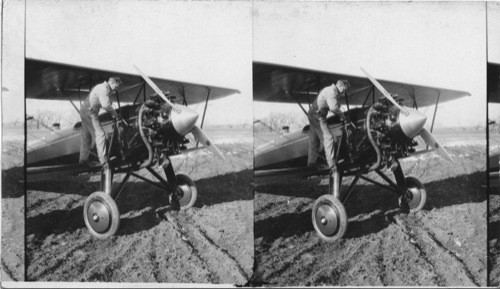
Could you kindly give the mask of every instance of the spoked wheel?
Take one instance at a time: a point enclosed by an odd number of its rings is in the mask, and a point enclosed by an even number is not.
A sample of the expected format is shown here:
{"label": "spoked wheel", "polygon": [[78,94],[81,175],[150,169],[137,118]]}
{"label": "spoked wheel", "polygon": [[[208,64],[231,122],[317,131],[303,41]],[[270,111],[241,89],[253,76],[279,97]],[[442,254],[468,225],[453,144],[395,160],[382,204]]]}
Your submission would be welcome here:
{"label": "spoked wheel", "polygon": [[188,176],[181,174],[176,175],[177,183],[177,196],[180,207],[181,210],[185,210],[193,206],[197,199],[197,189],[195,184]]}
{"label": "spoked wheel", "polygon": [[343,237],[347,230],[348,218],[344,207],[340,200],[332,195],[323,195],[315,201],[312,211],[312,217],[313,225],[318,235],[324,240],[328,242],[333,242]]}
{"label": "spoked wheel", "polygon": [[[421,182],[417,179],[413,177],[406,177],[406,185],[409,192],[408,197],[408,205],[411,213],[415,213],[421,210],[425,206],[427,198],[427,194],[425,188]],[[402,205],[402,200],[400,196],[398,201],[400,208]]]}
{"label": "spoked wheel", "polygon": [[112,197],[105,193],[98,191],[90,195],[85,201],[83,214],[85,223],[88,229],[92,235],[99,239],[104,239],[115,234],[119,227],[120,220],[120,216],[118,208]]}

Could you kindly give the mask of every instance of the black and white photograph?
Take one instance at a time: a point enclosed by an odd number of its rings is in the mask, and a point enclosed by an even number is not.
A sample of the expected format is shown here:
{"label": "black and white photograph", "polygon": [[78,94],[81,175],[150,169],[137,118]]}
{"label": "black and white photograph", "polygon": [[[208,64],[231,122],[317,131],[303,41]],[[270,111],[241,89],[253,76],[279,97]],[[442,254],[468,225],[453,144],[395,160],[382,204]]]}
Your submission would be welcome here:
{"label": "black and white photograph", "polygon": [[26,177],[25,261],[27,281],[138,282],[217,284],[244,285],[251,276],[253,263],[252,111],[244,108],[251,107],[251,24],[250,3],[236,3],[128,1],[120,2],[82,1],[78,2],[26,1],[25,35]]}
{"label": "black and white photograph", "polygon": [[481,3],[258,3],[254,5],[254,44],[253,89],[254,108],[255,254],[256,265],[252,281],[255,285],[280,286],[487,286],[487,262],[486,128],[485,5]]}
{"label": "black and white photograph", "polygon": [[156,288],[191,287],[499,287],[500,283],[500,4],[495,2],[379,1],[243,0],[239,1],[137,0],[110,1],[4,0],[1,6],[0,141],[2,170],[1,185],[1,243],[0,288]]}
{"label": "black and white photograph", "polygon": [[488,3],[487,10],[488,39],[487,43],[488,47],[487,80],[488,114],[488,145],[489,161],[488,165],[489,181],[489,221],[488,225],[489,261],[489,285],[498,287],[500,284],[500,181],[500,84],[500,5],[497,3]]}

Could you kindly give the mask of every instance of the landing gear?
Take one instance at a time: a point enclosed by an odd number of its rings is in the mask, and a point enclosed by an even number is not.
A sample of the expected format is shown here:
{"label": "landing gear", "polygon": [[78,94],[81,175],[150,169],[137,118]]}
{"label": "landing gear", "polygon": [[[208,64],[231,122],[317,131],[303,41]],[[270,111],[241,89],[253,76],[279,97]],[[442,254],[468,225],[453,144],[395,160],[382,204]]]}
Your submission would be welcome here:
{"label": "landing gear", "polygon": [[[115,200],[120,196],[129,178],[133,176],[157,187],[168,193],[170,205],[182,210],[188,209],[194,205],[197,199],[197,189],[195,183],[187,176],[182,174],[176,175],[170,160],[167,160],[163,166],[167,180],[149,166],[145,167],[159,182],[155,182],[139,174],[135,173],[133,168],[127,167],[114,167],[108,164],[103,166],[101,172],[101,187],[100,191],[94,193],[86,199],[83,212],[85,224],[92,235],[99,239],[105,239],[115,234],[119,228],[120,218],[120,214]],[[114,173],[127,172],[117,189],[112,190]]]}
{"label": "landing gear", "polygon": [[320,197],[315,201],[312,211],[312,215],[313,225],[319,237],[328,242],[333,242],[343,237],[347,230],[348,218],[344,207],[340,200],[332,195],[327,194]]}
{"label": "landing gear", "polygon": [[188,176],[181,174],[176,175],[177,183],[177,191],[172,195],[177,195],[177,200],[179,204],[181,210],[185,210],[193,206],[197,199],[197,189],[195,184]]}
{"label": "landing gear", "polygon": [[406,213],[415,213],[421,210],[425,206],[427,198],[427,193],[422,183],[417,179],[413,177],[405,177],[399,162],[395,159],[395,164],[392,168],[396,182],[392,180],[379,169],[374,170],[387,184],[384,184],[368,177],[364,175],[366,172],[358,172],[345,192],[340,193],[340,187],[342,176],[335,167],[330,171],[329,188],[330,194],[324,195],[317,199],[313,205],[312,214],[313,225],[318,235],[324,240],[328,242],[332,242],[342,238],[347,230],[348,220],[344,206],[353,190],[358,180],[362,179],[393,192],[399,196],[399,205]]}
{"label": "landing gear", "polygon": [[426,191],[422,183],[417,179],[413,177],[407,177],[405,178],[400,164],[396,160],[397,164],[396,170],[395,168],[394,174],[400,194],[398,201],[399,206],[405,211],[409,213],[415,213],[419,211],[423,208],[426,203],[427,197]]}
{"label": "landing gear", "polygon": [[197,199],[197,189],[195,183],[188,176],[181,174],[176,175],[169,159],[163,166],[163,167],[169,186],[167,186],[167,190],[169,193],[169,201],[171,205],[178,208],[178,209],[185,210],[193,206]]}
{"label": "landing gear", "polygon": [[327,194],[320,197],[314,203],[312,211],[312,219],[313,225],[319,237],[328,242],[333,242],[343,237],[347,230],[348,218],[344,207],[342,203],[339,199],[340,195],[340,189],[341,177],[335,165],[330,172],[329,190],[332,194]]}
{"label": "landing gear", "polygon": [[99,239],[104,239],[115,234],[119,227],[120,221],[120,214],[116,203],[110,195],[101,191],[99,191],[92,194],[85,200],[84,209],[83,211],[85,224],[92,235]]}
{"label": "landing gear", "polygon": [[[406,180],[407,193],[406,198],[410,213],[415,213],[421,210],[425,206],[427,198],[427,194],[425,188],[421,182],[417,179],[412,177],[408,177],[404,180]],[[398,203],[401,208],[403,204],[403,197],[399,197]]]}

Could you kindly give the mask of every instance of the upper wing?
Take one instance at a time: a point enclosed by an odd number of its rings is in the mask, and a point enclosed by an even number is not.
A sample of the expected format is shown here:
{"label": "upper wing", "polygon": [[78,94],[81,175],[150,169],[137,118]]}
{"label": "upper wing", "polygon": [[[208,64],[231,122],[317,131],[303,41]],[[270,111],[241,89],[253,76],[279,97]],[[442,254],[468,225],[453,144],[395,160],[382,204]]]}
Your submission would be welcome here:
{"label": "upper wing", "polygon": [[487,65],[487,88],[488,102],[495,103],[500,103],[500,64],[496,63],[492,63],[490,61]]}
{"label": "upper wing", "polygon": [[[351,105],[361,105],[365,102],[369,89],[373,86],[368,78],[337,73],[302,69],[271,64],[254,62],[253,67],[253,86],[254,100],[261,101],[294,103],[298,101],[302,103],[307,103],[313,100],[321,88],[330,85],[340,79],[345,79],[349,81],[351,86],[347,93],[349,95],[348,102]],[[441,88],[389,81],[377,79],[391,94],[397,94],[409,101],[415,100],[418,107],[434,105],[439,94],[439,103],[444,102],[471,95],[467,92]],[[376,99],[383,95],[375,88],[375,95]],[[345,97],[341,99],[345,104]],[[411,106],[412,102],[405,105]]]}
{"label": "upper wing", "polygon": [[[120,89],[120,101],[127,102],[133,102],[137,96],[140,89],[140,85],[143,80],[139,75],[128,74],[119,72],[98,70],[90,68],[80,67],[31,59],[26,59],[25,79],[26,85],[26,97],[36,99],[67,100],[83,100],[93,86],[108,79],[112,76],[119,76],[123,83]],[[206,101],[208,92],[210,92],[209,99],[212,100],[239,93],[237,89],[219,87],[202,84],[196,84],[181,80],[180,81],[151,77],[161,90],[168,91],[173,95],[182,100],[184,94],[188,104],[200,103]],[[147,85],[146,85],[146,97],[155,92]],[[143,91],[139,96],[139,102],[143,97]]]}

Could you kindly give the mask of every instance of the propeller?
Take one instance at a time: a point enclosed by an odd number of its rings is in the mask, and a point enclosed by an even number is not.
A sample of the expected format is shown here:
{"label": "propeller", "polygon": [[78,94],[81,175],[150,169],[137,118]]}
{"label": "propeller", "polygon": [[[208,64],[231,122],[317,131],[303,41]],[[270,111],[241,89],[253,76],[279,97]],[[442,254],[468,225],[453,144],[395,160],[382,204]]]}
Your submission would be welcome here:
{"label": "propeller", "polygon": [[451,157],[447,152],[437,141],[427,129],[423,128],[420,132],[419,134],[426,143],[432,147],[443,157],[451,162],[454,160]]}
{"label": "propeller", "polygon": [[194,126],[191,131],[191,132],[197,141],[204,144],[211,152],[218,156],[223,160],[224,160],[224,158],[222,154],[215,145],[213,145],[205,134],[199,127],[195,126]]}
{"label": "propeller", "polygon": [[135,65],[133,65],[134,67],[142,77],[157,94],[164,99],[168,106],[172,108],[177,114],[171,116],[173,125],[175,129],[179,134],[183,136],[190,132],[191,132],[197,141],[204,144],[210,151],[224,160],[224,158],[222,154],[215,145],[213,145],[204,132],[200,128],[195,125],[198,115],[195,111],[185,106],[178,106],[169,101],[163,93],[154,83],[150,78],[146,75]]}
{"label": "propeller", "polygon": [[405,116],[408,116],[409,113],[395,101],[392,97],[378,81],[373,78],[370,74],[361,67],[360,66],[361,69],[364,73],[369,79],[379,90],[387,99],[401,111],[402,111]]}
{"label": "propeller", "polygon": [[154,83],[150,78],[146,75],[134,64],[134,67],[142,77],[149,85],[168,105],[170,107],[177,113],[180,113],[181,111],[180,109],[175,106],[174,105],[173,103],[168,100],[168,99],[163,93]]}
{"label": "propeller", "polygon": [[434,148],[442,157],[451,162],[454,160],[451,157],[447,152],[424,126],[426,119],[425,115],[421,113],[414,109],[406,109],[400,106],[385,89],[379,82],[369,75],[361,66],[360,68],[369,79],[389,101],[399,108],[402,114],[400,118],[400,122],[401,128],[407,137],[412,138],[418,135],[430,146]]}

